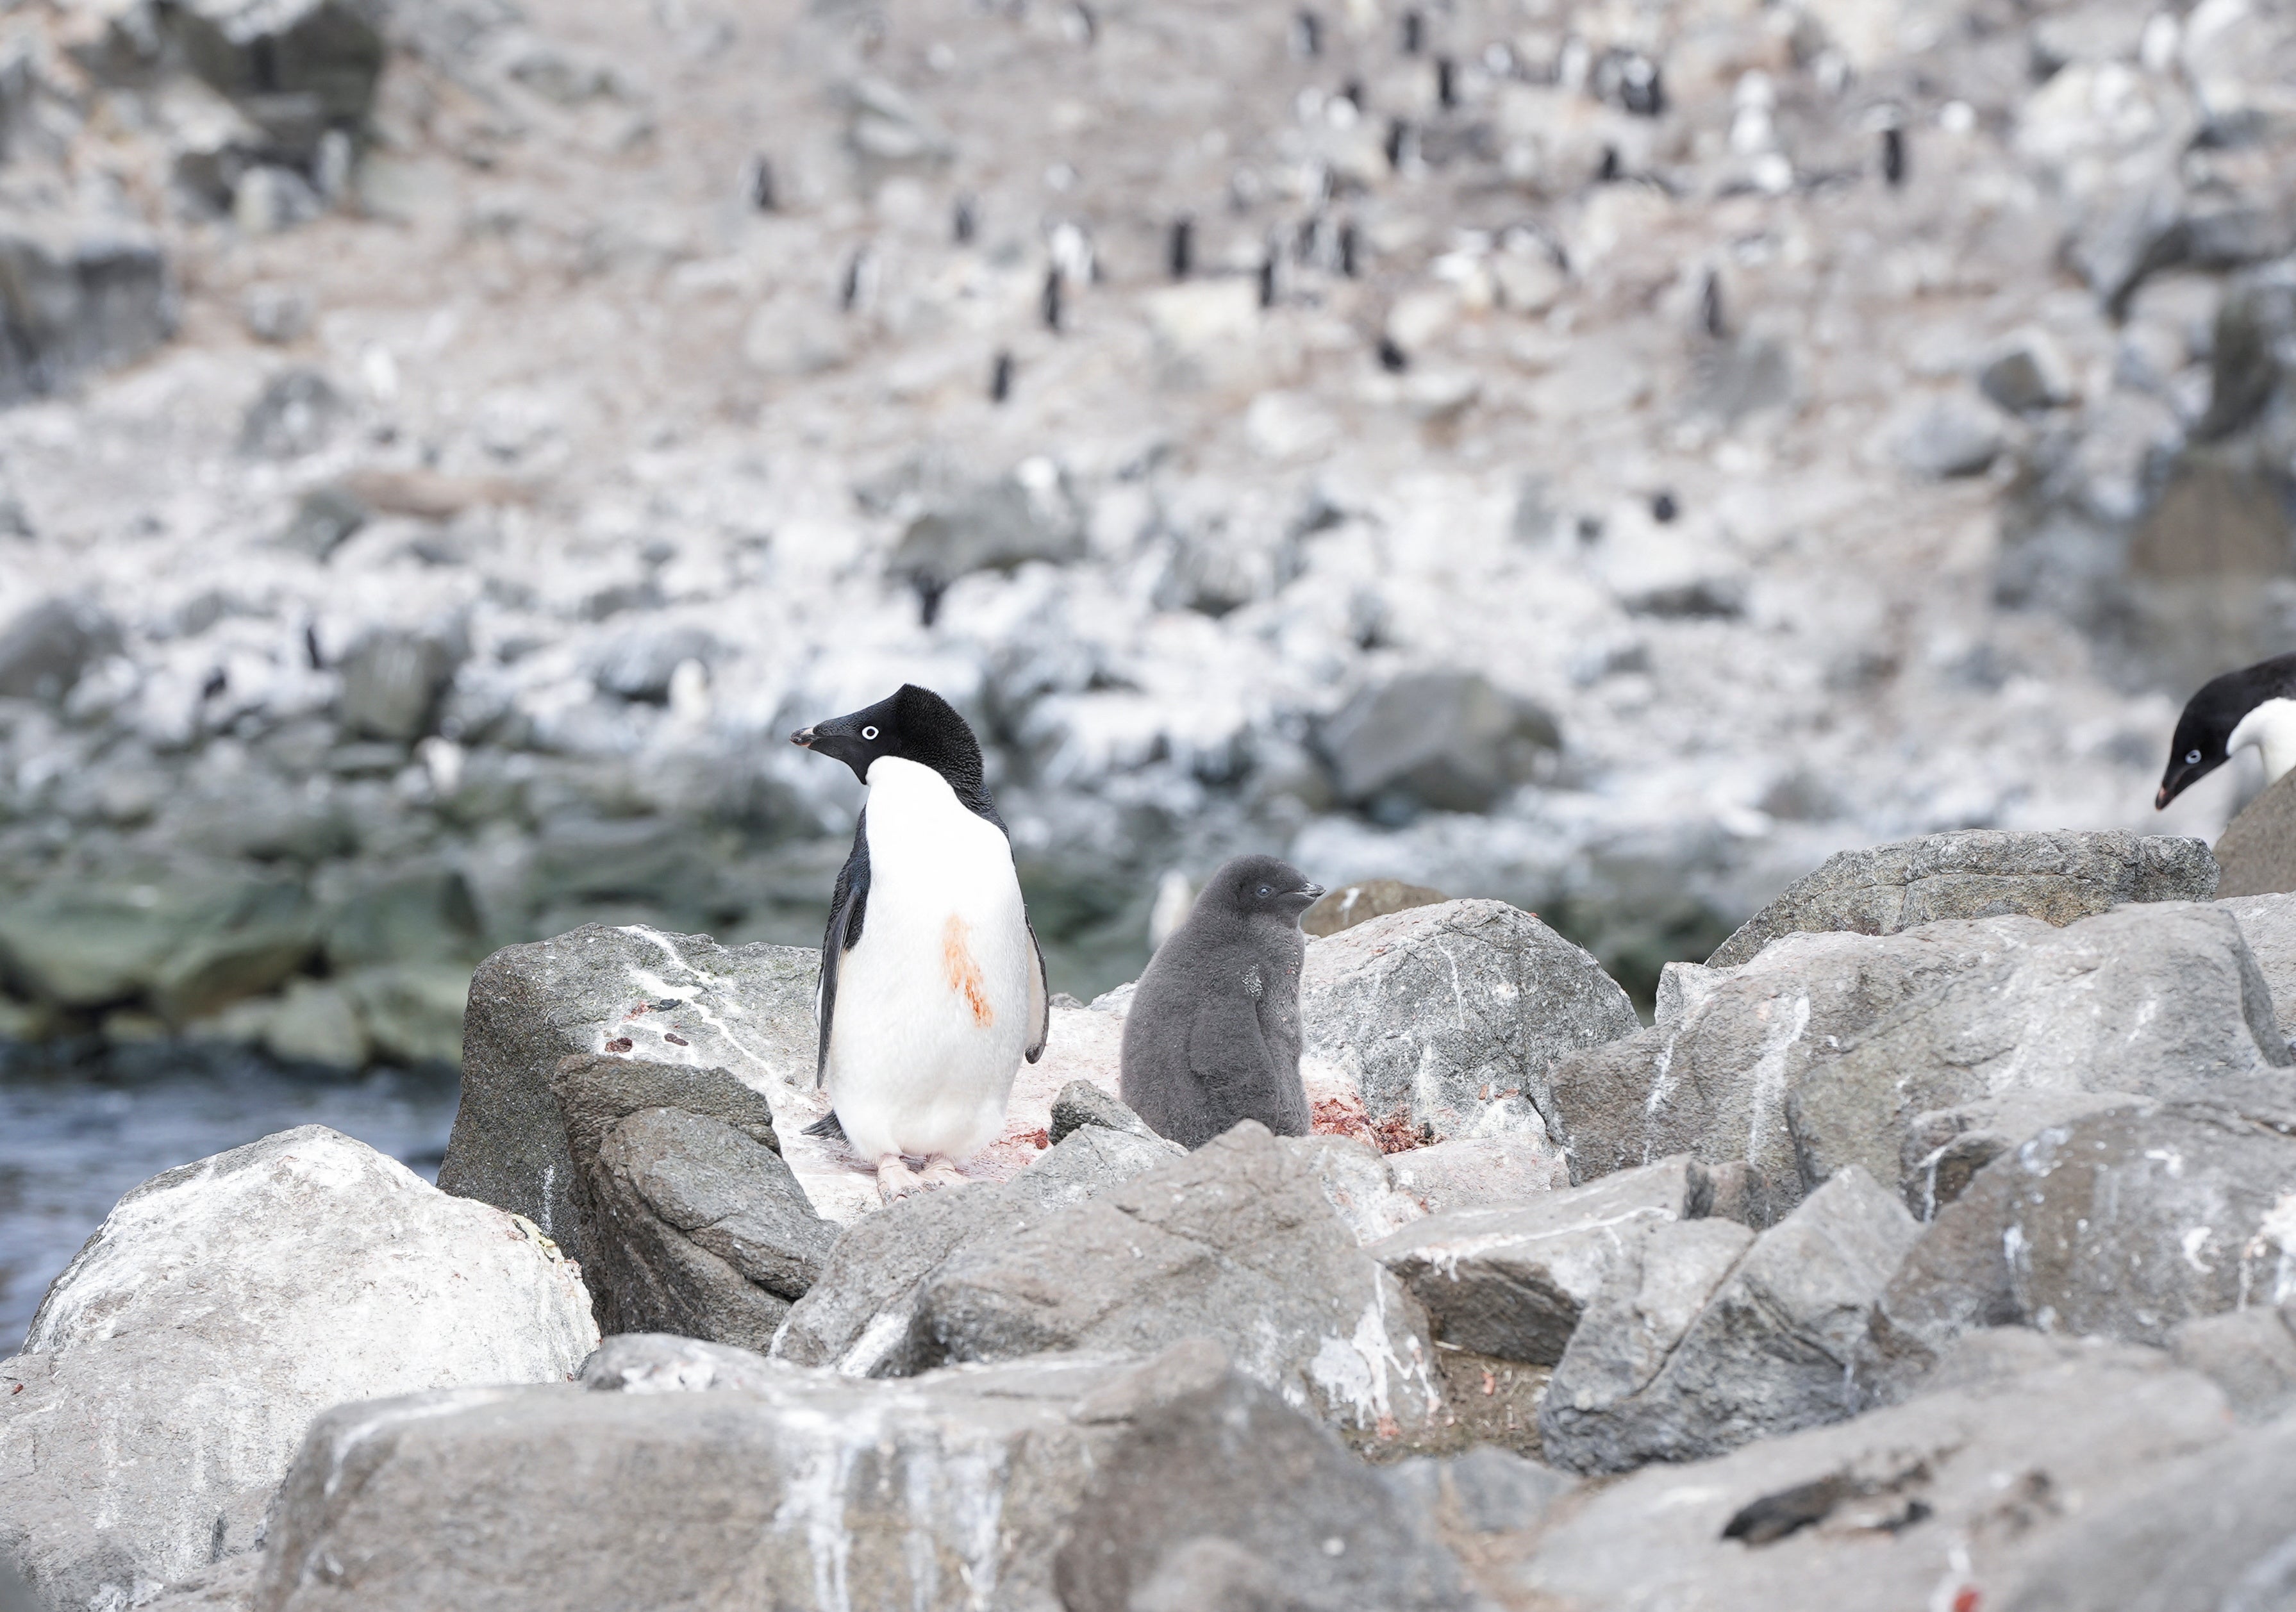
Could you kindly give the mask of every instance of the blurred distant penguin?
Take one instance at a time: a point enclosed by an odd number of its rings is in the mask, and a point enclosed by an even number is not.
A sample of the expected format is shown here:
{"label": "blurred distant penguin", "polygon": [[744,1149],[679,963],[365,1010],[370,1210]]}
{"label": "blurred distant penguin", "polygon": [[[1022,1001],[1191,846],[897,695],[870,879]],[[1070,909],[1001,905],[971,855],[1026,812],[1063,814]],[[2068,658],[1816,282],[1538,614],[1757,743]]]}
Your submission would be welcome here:
{"label": "blurred distant penguin", "polygon": [[[1027,919],[1007,833],[985,784],[980,748],[966,722],[941,696],[906,684],[893,696],[857,712],[800,730],[791,742],[846,763],[868,788],[851,851],[836,880],[817,986],[817,1086],[825,1084],[834,1113],[809,1130],[842,1135],[876,1170],[882,1197],[888,1202],[920,1188],[963,1182],[955,1166],[998,1137],[1020,1062],[1041,1058],[1048,1034],[1049,994],[1042,954]],[[924,1161],[922,1174],[911,1171],[907,1157]]]}
{"label": "blurred distant penguin", "polygon": [[2239,749],[2252,745],[2260,752],[2267,787],[2296,766],[2296,653],[2271,659],[2210,680],[2189,700],[2175,730],[2169,759],[2156,797],[2156,809],[2162,808],[2193,783],[2222,765]]}
{"label": "blurred distant penguin", "polygon": [[1309,1130],[1309,1111],[1300,1076],[1300,975],[1306,948],[1299,918],[1324,891],[1293,867],[1272,855],[1248,855],[1230,860],[1210,877],[1186,919],[1159,947],[1140,980],[1127,1018],[1122,1039],[1120,1091],[1124,1101],[1160,1134],[1193,1150],[1244,1119],[1257,1119],[1276,1134],[1303,1135]]}
{"label": "blurred distant penguin", "polygon": [[1152,905],[1149,920],[1149,940],[1152,952],[1159,948],[1186,920],[1193,905],[1193,892],[1185,871],[1171,868],[1161,876]]}

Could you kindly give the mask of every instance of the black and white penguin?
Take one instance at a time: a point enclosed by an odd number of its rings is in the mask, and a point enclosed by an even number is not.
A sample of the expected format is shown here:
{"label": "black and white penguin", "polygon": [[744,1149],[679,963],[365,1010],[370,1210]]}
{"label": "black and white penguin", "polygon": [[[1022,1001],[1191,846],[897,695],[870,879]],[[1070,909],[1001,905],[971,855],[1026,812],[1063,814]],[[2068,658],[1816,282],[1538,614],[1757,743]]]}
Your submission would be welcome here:
{"label": "black and white penguin", "polygon": [[1185,920],[1157,949],[1136,988],[1122,1035],[1119,1085],[1122,1100],[1159,1133],[1193,1150],[1245,1119],[1258,1120],[1276,1134],[1306,1135],[1311,1118],[1299,1068],[1302,1041],[1299,994],[1305,945],[1299,919],[1324,891],[1296,869],[1272,855],[1232,858],[1213,874]]}
{"label": "black and white penguin", "polygon": [[2238,749],[2253,745],[2261,754],[2267,786],[2296,766],[2296,654],[2276,657],[2211,679],[2188,700],[2176,728],[2170,755],[2156,798],[2156,809],[2163,808],[2190,785],[2225,764]]}
{"label": "black and white penguin", "polygon": [[[912,683],[869,708],[798,731],[791,742],[846,763],[868,789],[850,853],[836,880],[817,989],[817,1085],[826,1085],[833,1113],[816,1132],[841,1130],[850,1145],[876,1168],[881,1194],[888,1201],[924,1186],[962,1182],[955,1166],[998,1137],[1020,1063],[1040,1059],[1048,1035],[1049,994],[1042,953],[1028,921],[1006,830],[986,788],[980,744],[963,717],[940,696]],[[907,1166],[908,1157],[925,1162],[921,1176]]]}

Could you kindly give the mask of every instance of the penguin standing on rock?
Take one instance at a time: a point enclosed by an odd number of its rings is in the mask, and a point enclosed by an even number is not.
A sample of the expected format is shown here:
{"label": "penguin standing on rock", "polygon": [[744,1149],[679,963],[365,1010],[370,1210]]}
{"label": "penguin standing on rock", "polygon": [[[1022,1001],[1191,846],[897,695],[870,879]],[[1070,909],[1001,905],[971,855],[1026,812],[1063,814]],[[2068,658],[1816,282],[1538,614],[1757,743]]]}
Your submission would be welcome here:
{"label": "penguin standing on rock", "polygon": [[2239,749],[2254,745],[2261,754],[2267,787],[2296,766],[2296,653],[2275,658],[2211,679],[2188,700],[2175,731],[2169,758],[2156,798],[2156,809],[2162,808],[2193,783],[2224,765]]}
{"label": "penguin standing on rock", "polygon": [[1049,995],[1042,954],[1027,919],[1007,833],[985,784],[980,747],[967,724],[942,697],[912,683],[876,705],[796,732],[791,742],[846,763],[868,789],[850,853],[836,881],[819,972],[817,1085],[826,1085],[833,1113],[808,1130],[843,1137],[875,1170],[886,1202],[924,1187],[963,1182],[955,1166],[998,1136],[1020,1062],[1041,1058],[1048,1035]]}
{"label": "penguin standing on rock", "polygon": [[1257,1119],[1279,1136],[1308,1134],[1310,1115],[1299,1068],[1302,1041],[1298,993],[1306,945],[1299,919],[1324,891],[1291,865],[1271,855],[1233,858],[1212,875],[1184,923],[1159,945],[1139,983],[1124,1025],[1119,1088],[1123,1101],[1160,1134],[1193,1150],[1245,1119]]}

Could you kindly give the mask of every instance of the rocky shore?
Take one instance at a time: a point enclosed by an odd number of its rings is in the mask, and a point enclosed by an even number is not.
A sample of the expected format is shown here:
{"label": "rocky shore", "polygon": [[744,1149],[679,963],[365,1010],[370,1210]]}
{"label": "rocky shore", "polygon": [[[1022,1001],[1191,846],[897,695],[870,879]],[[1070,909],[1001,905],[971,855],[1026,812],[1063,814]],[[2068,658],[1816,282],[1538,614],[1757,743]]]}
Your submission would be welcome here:
{"label": "rocky shore", "polygon": [[[916,677],[953,697],[985,737],[1059,986],[1086,999],[1138,972],[1159,878],[1267,847],[1332,882],[1382,875],[1539,910],[1648,1002],[1664,961],[1702,957],[1787,880],[1835,849],[1954,828],[2141,827],[2175,704],[2201,677],[2282,643],[2290,600],[2291,25],[2265,5],[1667,4],[1620,12],[1483,0],[1414,7],[796,6],[485,0],[82,0],[10,12],[0,44],[0,1036],[22,1048],[244,1045],[315,1068],[453,1060],[468,970],[492,950],[601,921],[793,945],[812,937],[854,802],[779,745],[788,728]],[[2244,785],[2231,776],[2172,807],[2166,829],[2213,838]]]}
{"label": "rocky shore", "polygon": [[1592,958],[1521,911],[1480,901],[1407,906],[1310,941],[1303,993],[1317,1133],[1278,1139],[1249,1121],[1192,1154],[1151,1133],[1113,1096],[1125,991],[1056,1008],[1052,1046],[966,1185],[876,1207],[865,1166],[812,1136],[808,953],[590,928],[490,957],[473,987],[465,1100],[438,1190],[337,1133],[307,1126],[165,1174],[128,1194],[45,1298],[22,1354],[0,1364],[0,1542],[36,1608],[878,1607],[1103,1609],[1870,1608],[2273,1606],[2285,1599],[2296,1387],[2296,896],[2212,899],[2218,869],[2195,841],[1968,831],[1834,859],[1778,899],[1708,964],[1670,969],[1650,1029]]}

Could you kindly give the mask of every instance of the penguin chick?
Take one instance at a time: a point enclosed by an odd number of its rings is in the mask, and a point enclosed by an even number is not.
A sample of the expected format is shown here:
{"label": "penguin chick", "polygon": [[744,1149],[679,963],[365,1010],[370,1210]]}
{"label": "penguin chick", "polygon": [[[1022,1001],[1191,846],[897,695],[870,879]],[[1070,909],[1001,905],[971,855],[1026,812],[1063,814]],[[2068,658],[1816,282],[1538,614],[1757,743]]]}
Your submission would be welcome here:
{"label": "penguin chick", "polygon": [[[798,731],[791,742],[847,764],[868,789],[850,853],[836,880],[817,988],[817,1086],[826,1085],[833,1114],[811,1130],[842,1135],[875,1169],[887,1202],[925,1186],[962,1182],[955,1166],[999,1135],[1020,1060],[1037,1061],[1046,1043],[1050,999],[1042,954],[1027,919],[1007,834],[985,784],[980,745],[962,716],[935,692],[907,684],[877,705]],[[927,1162],[921,1178],[904,1156]]]}
{"label": "penguin chick", "polygon": [[2296,766],[2296,654],[2280,656],[2217,677],[2203,685],[2188,701],[2176,727],[2169,760],[2156,798],[2156,809],[2161,809],[2193,783],[2224,765],[2234,752],[2251,744],[2260,751],[2267,787]]}
{"label": "penguin chick", "polygon": [[1298,921],[1324,890],[1280,858],[1255,855],[1231,859],[1210,878],[1185,921],[1159,947],[1139,982],[1122,1034],[1120,1086],[1122,1100],[1159,1133],[1193,1150],[1247,1118],[1260,1121],[1276,1134],[1302,1135],[1309,1129],[1309,1111],[1300,1073],[1301,1042],[1299,993],[1305,944]]}

